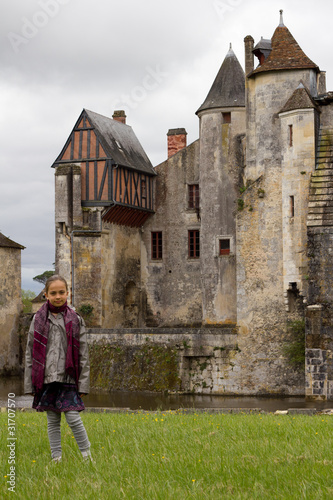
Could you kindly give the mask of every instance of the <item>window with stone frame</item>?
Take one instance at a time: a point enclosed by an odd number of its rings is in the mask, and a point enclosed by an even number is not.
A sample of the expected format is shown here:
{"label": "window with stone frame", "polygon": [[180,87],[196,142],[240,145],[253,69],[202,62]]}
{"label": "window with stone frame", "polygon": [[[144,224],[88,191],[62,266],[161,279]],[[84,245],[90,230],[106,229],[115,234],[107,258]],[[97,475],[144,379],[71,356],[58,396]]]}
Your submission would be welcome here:
{"label": "window with stone frame", "polygon": [[191,209],[199,209],[200,201],[200,195],[199,184],[189,184],[188,187],[188,208]]}
{"label": "window with stone frame", "polygon": [[152,232],[151,233],[151,259],[154,260],[162,260],[163,256],[163,247],[162,232],[160,231],[154,231]]}
{"label": "window with stone frame", "polygon": [[222,238],[224,239],[219,239],[219,255],[230,255],[230,238]]}
{"label": "window with stone frame", "polygon": [[292,219],[295,215],[295,200],[294,196],[290,196],[289,202],[290,204],[290,216]]}
{"label": "window with stone frame", "polygon": [[289,147],[292,147],[293,145],[293,125],[289,125],[288,128],[288,137]]}
{"label": "window with stone frame", "polygon": [[198,230],[189,230],[188,233],[188,257],[192,259],[199,258],[200,258],[200,231]]}
{"label": "window with stone frame", "polygon": [[222,115],[222,120],[223,124],[230,123],[231,123],[231,112],[223,112]]}

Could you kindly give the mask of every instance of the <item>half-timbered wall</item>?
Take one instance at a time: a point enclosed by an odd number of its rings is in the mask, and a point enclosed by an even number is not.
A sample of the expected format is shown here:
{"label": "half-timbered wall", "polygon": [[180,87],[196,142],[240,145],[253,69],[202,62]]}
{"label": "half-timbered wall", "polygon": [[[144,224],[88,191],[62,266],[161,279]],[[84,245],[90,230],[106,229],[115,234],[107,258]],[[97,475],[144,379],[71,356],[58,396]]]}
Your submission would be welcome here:
{"label": "half-timbered wall", "polygon": [[119,167],[115,167],[113,170],[113,197],[114,201],[125,204],[129,206],[153,210],[153,200],[152,196],[153,186],[153,178],[142,173]]}
{"label": "half-timbered wall", "polygon": [[68,140],[63,151],[57,160],[69,161],[67,160],[74,161],[85,159],[93,159],[106,158],[106,154],[96,134],[94,129],[89,122],[87,117],[84,115],[79,123],[75,128],[71,136]]}
{"label": "half-timbered wall", "polygon": [[153,178],[145,173],[115,164],[112,158],[108,157],[94,129],[91,125],[85,113],[76,126],[58,158],[55,163],[81,163],[81,179],[82,185],[81,200],[83,206],[106,206],[117,203],[130,207],[148,210],[153,210]]}

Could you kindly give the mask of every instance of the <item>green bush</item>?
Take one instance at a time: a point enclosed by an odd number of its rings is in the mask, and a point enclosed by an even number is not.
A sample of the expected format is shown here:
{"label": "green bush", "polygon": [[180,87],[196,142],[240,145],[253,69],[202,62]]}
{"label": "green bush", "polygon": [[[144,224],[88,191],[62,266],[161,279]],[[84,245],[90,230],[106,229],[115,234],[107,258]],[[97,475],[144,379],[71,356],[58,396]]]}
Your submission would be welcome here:
{"label": "green bush", "polygon": [[304,369],[305,363],[305,320],[295,320],[288,323],[287,327],[291,335],[291,341],[285,345],[283,349],[284,353],[287,358],[290,365],[294,368],[299,370]]}
{"label": "green bush", "polygon": [[22,292],[23,312],[24,313],[31,313],[32,311],[32,305],[31,301],[36,297],[36,295],[33,291],[29,290],[23,290],[22,288],[21,292]]}

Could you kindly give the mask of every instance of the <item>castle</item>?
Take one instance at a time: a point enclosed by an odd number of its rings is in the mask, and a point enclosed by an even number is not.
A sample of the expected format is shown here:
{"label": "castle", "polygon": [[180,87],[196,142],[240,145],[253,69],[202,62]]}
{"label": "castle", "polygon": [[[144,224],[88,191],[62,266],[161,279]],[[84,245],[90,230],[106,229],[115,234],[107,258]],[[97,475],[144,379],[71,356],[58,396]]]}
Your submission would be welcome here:
{"label": "castle", "polygon": [[[196,111],[200,124],[199,139],[187,146],[185,129],[170,129],[167,135],[168,159],[154,168],[126,119],[125,111],[115,111],[112,119],[84,109],[53,166],[55,172],[56,270],[71,282],[71,301],[77,308],[88,304],[93,307],[93,325],[104,329],[134,328],[194,328],[219,333],[234,330],[236,338],[229,360],[212,352],[208,355],[217,359],[212,369],[216,371],[210,392],[229,394],[304,394],[305,383],[307,396],[333,398],[333,367],[329,362],[333,336],[331,309],[333,302],[332,280],[333,220],[333,93],[326,91],[325,73],[307,57],[283,22],[282,11],[280,21],[271,39],[262,39],[256,44],[251,36],[245,36],[245,74],[231,46],[204,101]],[[282,347],[292,340],[287,324],[292,320],[306,318],[307,360],[305,375],[289,367]]]}

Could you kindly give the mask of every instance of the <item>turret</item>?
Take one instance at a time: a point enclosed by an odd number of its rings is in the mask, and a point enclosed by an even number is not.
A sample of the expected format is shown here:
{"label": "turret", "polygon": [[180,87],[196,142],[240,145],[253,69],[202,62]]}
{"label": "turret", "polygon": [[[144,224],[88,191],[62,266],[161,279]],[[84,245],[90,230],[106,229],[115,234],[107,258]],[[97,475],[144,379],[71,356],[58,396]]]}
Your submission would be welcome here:
{"label": "turret", "polygon": [[238,187],[239,173],[239,150],[241,146],[241,138],[245,131],[245,77],[244,72],[230,45],[228,52],[205,100],[197,112],[200,119],[200,215],[201,219],[200,252],[202,283],[203,309],[203,322],[207,324],[236,323],[236,237],[234,213]]}

